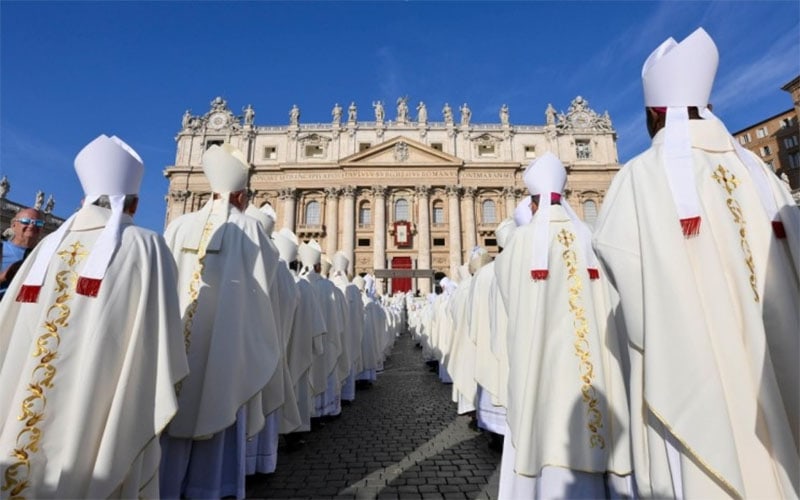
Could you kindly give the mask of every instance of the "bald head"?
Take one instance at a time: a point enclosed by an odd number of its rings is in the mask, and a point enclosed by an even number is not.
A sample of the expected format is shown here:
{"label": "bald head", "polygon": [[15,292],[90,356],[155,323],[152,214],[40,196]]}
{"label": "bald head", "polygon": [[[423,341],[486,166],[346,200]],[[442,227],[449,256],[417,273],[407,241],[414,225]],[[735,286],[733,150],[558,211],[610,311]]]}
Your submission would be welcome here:
{"label": "bald head", "polygon": [[13,232],[12,243],[24,248],[33,248],[38,242],[42,233],[42,228],[44,221],[44,216],[39,210],[32,208],[26,208],[19,210],[13,220],[11,226]]}

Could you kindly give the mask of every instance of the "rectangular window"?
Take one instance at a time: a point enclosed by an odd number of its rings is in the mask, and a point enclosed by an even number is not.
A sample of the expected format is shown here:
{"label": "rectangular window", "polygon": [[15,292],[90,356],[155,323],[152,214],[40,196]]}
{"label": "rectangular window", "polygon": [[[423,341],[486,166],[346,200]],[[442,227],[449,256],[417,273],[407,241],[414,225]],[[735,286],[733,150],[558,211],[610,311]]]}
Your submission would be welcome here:
{"label": "rectangular window", "polygon": [[749,133],[745,133],[739,137],[739,140],[740,144],[744,145],[748,144],[751,140],[750,134]]}
{"label": "rectangular window", "polygon": [[592,157],[591,152],[591,148],[589,139],[580,139],[575,141],[576,147],[576,153],[577,159],[589,159]]}
{"label": "rectangular window", "polygon": [[442,143],[432,143],[431,146],[431,148],[439,151],[443,151],[443,147]]}
{"label": "rectangular window", "polygon": [[273,160],[277,159],[277,148],[274,146],[267,146],[265,147],[264,148],[264,154],[263,158],[269,160]]}
{"label": "rectangular window", "polygon": [[768,130],[766,126],[764,126],[759,128],[756,132],[757,138],[763,138],[767,137],[768,133]]}
{"label": "rectangular window", "polygon": [[371,143],[361,142],[363,143],[359,143],[358,151],[360,152],[365,151],[371,147]]}
{"label": "rectangular window", "polygon": [[444,207],[440,206],[434,205],[433,209],[432,218],[432,223],[435,225],[444,224]]}
{"label": "rectangular window", "polygon": [[774,172],[775,171],[774,164],[774,160],[770,160],[764,163]]}
{"label": "rectangular window", "polygon": [[761,149],[761,156],[763,157],[768,156],[771,154],[771,150],[769,146],[767,145],[768,146],[763,146]]}
{"label": "rectangular window", "polygon": [[482,157],[489,156],[494,156],[495,154],[495,146],[493,145],[478,145],[478,156]]}
{"label": "rectangular window", "polygon": [[525,146],[524,149],[524,157],[527,159],[532,159],[536,157],[535,146]]}
{"label": "rectangular window", "polygon": [[793,135],[788,137],[784,138],[784,144],[786,148],[790,148],[794,147],[798,145],[798,140],[797,136]]}
{"label": "rectangular window", "polygon": [[497,246],[497,242],[496,238],[485,238],[484,241],[484,246],[487,247]]}
{"label": "rectangular window", "polygon": [[369,247],[372,241],[368,238],[359,238],[357,241],[357,245],[360,247]]}
{"label": "rectangular window", "polygon": [[305,148],[305,158],[323,158],[323,150],[322,146],[318,145],[307,145]]}
{"label": "rectangular window", "polygon": [[800,152],[796,152],[794,153],[789,155],[789,160],[790,168],[794,169],[799,168],[800,168]]}
{"label": "rectangular window", "polygon": [[362,206],[359,211],[359,227],[371,227],[371,211],[370,207],[366,206]]}
{"label": "rectangular window", "polygon": [[207,141],[206,142],[206,149],[209,149],[211,146],[216,145],[220,146],[225,142],[222,140],[209,140]]}
{"label": "rectangular window", "polygon": [[436,246],[441,247],[445,246],[445,238],[433,238],[433,246]]}

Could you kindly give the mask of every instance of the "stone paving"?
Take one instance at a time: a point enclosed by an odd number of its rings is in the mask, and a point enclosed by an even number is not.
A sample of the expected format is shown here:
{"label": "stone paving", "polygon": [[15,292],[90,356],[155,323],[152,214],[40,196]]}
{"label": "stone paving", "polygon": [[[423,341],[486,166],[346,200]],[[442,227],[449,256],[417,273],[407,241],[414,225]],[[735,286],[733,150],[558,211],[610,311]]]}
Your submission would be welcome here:
{"label": "stone paving", "polygon": [[276,473],[247,477],[247,498],[309,498],[450,499],[495,499],[497,495],[501,454],[489,448],[489,435],[470,429],[468,417],[456,415],[456,405],[451,402],[452,385],[444,385],[427,367],[409,335],[403,334],[397,341],[383,371],[371,388],[358,391],[352,405],[343,407],[342,416],[305,435],[306,445],[292,451],[280,448]]}

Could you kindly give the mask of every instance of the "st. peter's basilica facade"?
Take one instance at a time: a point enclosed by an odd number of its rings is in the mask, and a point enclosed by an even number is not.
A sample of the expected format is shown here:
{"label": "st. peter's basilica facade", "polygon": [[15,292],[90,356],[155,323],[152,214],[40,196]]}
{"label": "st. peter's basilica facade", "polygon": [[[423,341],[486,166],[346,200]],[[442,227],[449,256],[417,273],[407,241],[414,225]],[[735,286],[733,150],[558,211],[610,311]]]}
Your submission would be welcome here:
{"label": "st. peter's basilica facade", "polygon": [[201,168],[202,154],[209,145],[228,142],[245,152],[251,166],[250,187],[256,207],[270,203],[278,215],[275,228],[289,227],[303,240],[316,239],[330,257],[339,249],[349,256],[353,273],[374,273],[385,291],[416,289],[428,293],[434,272],[453,276],[476,245],[497,253],[494,229],[501,220],[511,216],[516,205],[527,194],[521,175],[527,165],[546,150],[558,155],[568,169],[567,198],[580,216],[592,224],[614,173],[619,169],[615,133],[609,115],[596,113],[585,99],[576,96],[565,113],[557,113],[550,104],[544,112],[544,125],[511,124],[507,106],[500,108],[498,123],[473,123],[467,103],[454,110],[446,103],[441,111],[442,121],[430,121],[427,106],[419,102],[412,117],[407,98],[398,98],[394,117],[388,117],[383,103],[374,101],[368,122],[359,118],[357,105],[334,106],[330,123],[302,123],[299,108],[293,105],[286,125],[255,125],[255,110],[248,105],[240,117],[233,113],[225,100],[217,96],[206,113],[197,117],[186,111],[178,136],[175,164],[164,171],[169,181],[166,223],[184,213],[199,210],[211,194]]}

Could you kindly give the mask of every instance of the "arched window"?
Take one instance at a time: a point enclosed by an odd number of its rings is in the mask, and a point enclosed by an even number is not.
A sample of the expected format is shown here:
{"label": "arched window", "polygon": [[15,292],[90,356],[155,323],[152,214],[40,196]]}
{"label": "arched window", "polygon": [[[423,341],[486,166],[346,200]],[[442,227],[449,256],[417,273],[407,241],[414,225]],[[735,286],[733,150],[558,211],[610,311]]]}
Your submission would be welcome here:
{"label": "arched window", "polygon": [[308,226],[318,226],[321,224],[320,219],[320,206],[319,202],[315,201],[310,201],[306,204],[305,213],[305,224]]}
{"label": "arched window", "polygon": [[496,206],[494,200],[485,200],[482,204],[482,214],[481,221],[484,223],[493,223],[497,222],[496,211]]}
{"label": "arched window", "polygon": [[395,206],[394,221],[406,221],[410,220],[409,215],[409,202],[405,199],[402,198],[395,201]]}
{"label": "arched window", "polygon": [[436,200],[433,202],[432,213],[432,224],[436,225],[437,224],[445,224],[444,215],[444,203],[440,200]]}
{"label": "arched window", "polygon": [[358,221],[359,227],[367,227],[371,226],[371,212],[370,203],[367,201],[362,201],[359,206]]}
{"label": "arched window", "polygon": [[584,220],[589,226],[593,228],[597,218],[597,207],[596,203],[592,200],[586,200],[583,204],[583,216]]}

